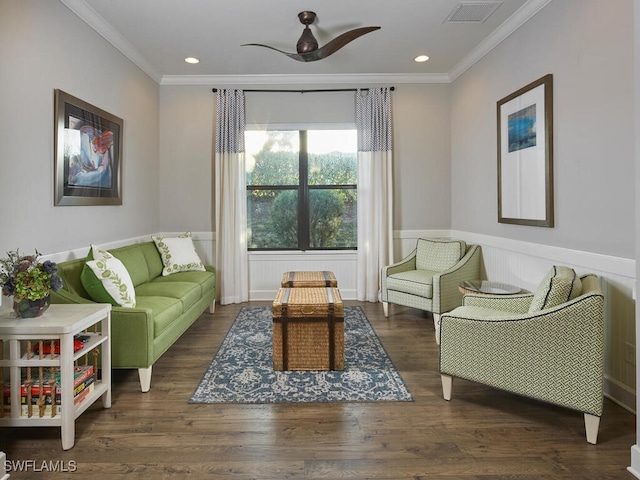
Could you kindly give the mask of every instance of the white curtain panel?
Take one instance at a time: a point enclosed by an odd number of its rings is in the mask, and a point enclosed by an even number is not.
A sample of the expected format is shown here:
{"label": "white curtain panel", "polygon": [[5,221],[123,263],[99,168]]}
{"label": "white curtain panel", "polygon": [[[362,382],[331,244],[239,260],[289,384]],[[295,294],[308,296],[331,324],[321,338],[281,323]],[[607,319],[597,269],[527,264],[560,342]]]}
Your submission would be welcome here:
{"label": "white curtain panel", "polygon": [[357,90],[356,95],[356,122],[358,133],[358,175],[357,216],[358,220],[357,283],[357,299],[361,301],[377,302],[379,298],[381,268],[392,263],[393,222],[392,215],[393,200],[392,183],[392,132],[391,109],[391,90],[387,88],[373,88],[368,90]]}
{"label": "white curtain panel", "polygon": [[239,303],[247,301],[249,296],[246,224],[246,199],[244,137],[245,121],[244,92],[240,90],[218,89],[216,93],[216,127],[215,150],[215,212],[217,288],[221,304]]}

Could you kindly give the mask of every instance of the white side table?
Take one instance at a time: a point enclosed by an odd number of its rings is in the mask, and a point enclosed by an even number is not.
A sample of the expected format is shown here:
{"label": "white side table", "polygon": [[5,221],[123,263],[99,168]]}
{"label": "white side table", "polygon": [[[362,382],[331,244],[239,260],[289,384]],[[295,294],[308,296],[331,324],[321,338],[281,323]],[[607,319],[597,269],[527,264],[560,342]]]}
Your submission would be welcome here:
{"label": "white side table", "polygon": [[[52,304],[42,316],[35,318],[15,318],[9,306],[0,307],[0,369],[5,376],[8,368],[11,388],[11,412],[0,417],[0,426],[61,426],[62,447],[66,451],[74,446],[75,438],[75,419],[97,400],[101,396],[104,409],[111,407],[111,369],[110,322],[111,304]],[[40,367],[55,367],[60,369],[61,405],[61,413],[54,416],[21,416],[21,370],[29,367],[36,369]],[[93,372],[96,376],[94,390],[80,403],[74,406],[74,362],[100,346],[100,358],[99,371]],[[44,339],[49,345],[51,340],[60,340],[60,354],[33,355],[29,359],[24,345],[28,339],[34,343]],[[80,333],[89,337],[81,350],[73,352],[74,336]],[[91,327],[100,323],[100,329],[95,333]]]}

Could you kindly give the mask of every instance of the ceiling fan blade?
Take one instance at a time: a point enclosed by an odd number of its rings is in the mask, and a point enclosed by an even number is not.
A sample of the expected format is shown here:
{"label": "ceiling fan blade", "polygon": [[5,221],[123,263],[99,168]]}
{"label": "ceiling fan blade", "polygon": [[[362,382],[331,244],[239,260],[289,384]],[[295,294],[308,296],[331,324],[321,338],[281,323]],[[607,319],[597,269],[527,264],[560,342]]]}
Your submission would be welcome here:
{"label": "ceiling fan blade", "polygon": [[240,46],[257,46],[266,48],[274,50],[283,54],[293,59],[300,61],[305,61],[300,57],[303,57],[299,54],[295,53],[290,53],[265,44],[250,43],[248,44],[244,44]]}
{"label": "ceiling fan blade", "polygon": [[314,51],[302,55],[300,56],[307,57],[303,61],[316,61],[327,57],[361,36],[381,28],[378,25],[373,27],[365,27],[359,28],[343,33],[322,47]]}
{"label": "ceiling fan blade", "polygon": [[281,53],[297,61],[308,62],[320,60],[334,53],[349,43],[361,36],[381,28],[378,25],[373,27],[365,27],[359,28],[343,33],[322,47],[307,53],[289,53],[268,45],[253,43],[240,45],[243,46],[258,46],[271,49]]}

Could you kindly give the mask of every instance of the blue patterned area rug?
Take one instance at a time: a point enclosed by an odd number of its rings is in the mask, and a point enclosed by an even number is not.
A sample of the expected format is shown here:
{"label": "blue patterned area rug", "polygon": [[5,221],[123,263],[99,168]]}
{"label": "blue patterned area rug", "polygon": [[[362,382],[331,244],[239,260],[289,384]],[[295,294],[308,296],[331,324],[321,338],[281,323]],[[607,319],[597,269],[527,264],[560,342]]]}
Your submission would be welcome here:
{"label": "blue patterned area rug", "polygon": [[298,402],[352,402],[413,401],[413,397],[386,352],[361,308],[357,306],[347,306],[345,310],[345,371],[274,371],[272,361],[272,319],[270,307],[246,307],[242,308],[209,367],[204,374],[188,403],[275,403]]}

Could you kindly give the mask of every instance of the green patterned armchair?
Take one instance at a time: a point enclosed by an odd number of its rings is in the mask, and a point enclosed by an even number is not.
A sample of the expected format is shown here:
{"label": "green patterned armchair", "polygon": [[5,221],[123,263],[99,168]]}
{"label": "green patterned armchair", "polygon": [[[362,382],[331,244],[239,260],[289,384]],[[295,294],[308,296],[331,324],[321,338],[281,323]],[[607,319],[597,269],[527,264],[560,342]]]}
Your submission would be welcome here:
{"label": "green patterned armchair", "polygon": [[480,266],[481,262],[481,251],[479,245],[466,245],[465,241],[433,238],[431,239],[418,239],[416,247],[409,255],[399,262],[382,268],[381,281],[381,295],[385,317],[388,317],[388,304],[392,303],[432,312],[436,331],[436,341],[438,336],[439,317],[441,313],[448,311],[462,304],[462,294],[458,287],[464,280],[472,280],[481,278]]}
{"label": "green patterned armchair", "polygon": [[571,268],[554,266],[534,293],[503,296],[473,294],[465,295],[462,306],[442,315],[440,329],[440,369],[444,400],[451,400],[452,376],[487,385],[530,398],[583,412],[587,441],[595,445],[603,406],[604,340],[604,300],[597,277],[592,274],[578,277]]}

